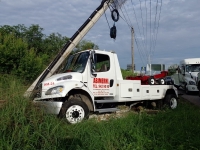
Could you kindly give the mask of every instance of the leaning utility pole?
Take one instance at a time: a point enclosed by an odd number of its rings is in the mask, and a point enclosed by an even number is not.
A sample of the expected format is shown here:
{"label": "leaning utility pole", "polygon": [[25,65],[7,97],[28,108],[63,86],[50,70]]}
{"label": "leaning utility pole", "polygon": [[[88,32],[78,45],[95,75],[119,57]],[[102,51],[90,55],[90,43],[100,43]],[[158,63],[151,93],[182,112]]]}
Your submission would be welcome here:
{"label": "leaning utility pole", "polygon": [[131,31],[131,43],[132,57],[132,73],[134,73],[134,30],[132,26]]}

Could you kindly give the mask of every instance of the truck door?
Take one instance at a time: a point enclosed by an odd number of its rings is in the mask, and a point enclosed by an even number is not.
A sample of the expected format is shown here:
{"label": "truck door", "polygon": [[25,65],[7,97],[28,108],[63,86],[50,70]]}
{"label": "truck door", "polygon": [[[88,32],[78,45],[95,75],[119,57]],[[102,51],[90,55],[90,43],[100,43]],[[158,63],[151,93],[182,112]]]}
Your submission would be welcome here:
{"label": "truck door", "polygon": [[95,64],[95,69],[94,67],[95,72],[93,72],[93,75],[91,74],[88,79],[88,86],[95,97],[101,97],[114,96],[115,94],[114,84],[115,80],[115,74],[114,67],[111,68],[111,58],[113,58],[109,56],[109,54],[96,53],[94,54]]}

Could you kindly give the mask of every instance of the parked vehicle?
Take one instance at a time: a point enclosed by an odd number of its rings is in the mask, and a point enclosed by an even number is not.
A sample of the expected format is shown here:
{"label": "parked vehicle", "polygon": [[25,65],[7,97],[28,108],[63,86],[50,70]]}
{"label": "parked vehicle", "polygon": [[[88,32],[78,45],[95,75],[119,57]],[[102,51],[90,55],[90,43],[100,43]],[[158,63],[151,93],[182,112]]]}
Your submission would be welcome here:
{"label": "parked vehicle", "polygon": [[199,71],[197,78],[197,87],[199,91],[198,94],[200,98],[200,73]]}
{"label": "parked vehicle", "polygon": [[133,76],[135,77],[131,76],[126,77],[126,79],[133,80],[140,80],[142,85],[146,85],[151,84],[149,85],[154,84],[165,84],[165,82],[164,78],[167,76],[168,72],[166,71],[161,71],[160,73],[152,75],[145,75]]}
{"label": "parked vehicle", "polygon": [[172,85],[174,84],[174,82],[171,76],[167,76],[164,78],[165,84]]}
{"label": "parked vehicle", "polygon": [[197,92],[199,91],[197,87],[198,83],[198,74],[200,70],[200,58],[187,58],[189,59],[185,59],[181,61],[180,62],[180,66],[179,64],[178,72],[171,77],[173,77],[175,81],[174,80],[176,86],[178,86],[184,90],[186,94],[188,94],[192,92]]}

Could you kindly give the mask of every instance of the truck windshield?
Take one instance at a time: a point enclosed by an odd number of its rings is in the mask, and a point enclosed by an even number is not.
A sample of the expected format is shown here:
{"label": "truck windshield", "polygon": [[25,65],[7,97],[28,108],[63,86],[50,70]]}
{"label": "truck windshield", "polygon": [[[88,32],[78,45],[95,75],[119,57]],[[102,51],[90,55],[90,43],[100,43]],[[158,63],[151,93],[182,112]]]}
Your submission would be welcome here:
{"label": "truck windshield", "polygon": [[190,65],[186,65],[186,71],[189,72],[199,72],[200,70],[200,64],[192,64]]}
{"label": "truck windshield", "polygon": [[78,72],[82,73],[85,69],[85,67],[87,63],[89,56],[90,53],[88,51],[86,52],[78,53],[73,55],[69,55],[61,66],[56,73],[60,73],[73,72]]}

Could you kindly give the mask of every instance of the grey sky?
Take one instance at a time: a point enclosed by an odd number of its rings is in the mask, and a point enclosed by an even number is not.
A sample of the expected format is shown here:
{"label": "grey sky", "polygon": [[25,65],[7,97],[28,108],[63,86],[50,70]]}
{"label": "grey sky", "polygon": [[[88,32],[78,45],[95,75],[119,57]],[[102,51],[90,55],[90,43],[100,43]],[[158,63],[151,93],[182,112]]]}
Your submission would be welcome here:
{"label": "grey sky", "polygon": [[[128,0],[125,5],[120,11],[120,17],[129,13],[130,22],[134,25],[135,35],[140,47],[138,48],[136,43],[134,43],[135,51],[135,56],[134,58],[137,70],[139,70],[141,66],[146,66],[148,56],[151,50],[151,59],[152,63],[163,63],[167,65],[179,63],[180,60],[185,58],[200,57],[199,46],[200,48],[200,17],[199,0],[163,0],[161,10],[161,14],[160,12],[161,0],[158,0],[158,5],[156,0],[151,0],[151,32],[152,36],[150,36],[150,23],[147,24],[147,34],[142,34],[146,32],[146,21],[150,21],[150,0],[146,0],[147,12],[148,16],[146,20],[145,4],[145,0]],[[99,5],[102,0],[89,0],[85,1],[81,0],[75,0],[71,1],[67,0],[16,0],[18,1],[10,0],[0,0],[0,25],[14,25],[23,24],[28,27],[32,24],[37,24],[44,29],[44,34],[59,33],[64,36],[71,37],[82,24]],[[111,39],[108,24],[104,14],[100,19],[84,38],[98,44],[101,50],[114,50],[118,55],[121,68],[126,68],[126,65],[131,63],[131,32],[126,23],[122,18],[116,23],[117,31],[117,36],[116,40]],[[110,28],[113,24],[109,9],[106,13]],[[152,37],[151,41],[157,43],[155,48],[149,46],[150,41],[150,37]],[[153,27],[158,27],[157,38],[153,38],[156,32]],[[155,24],[156,4],[157,6],[156,24],[159,21],[159,26]],[[140,8],[140,1],[142,2],[141,4],[142,12]],[[134,7],[135,14],[132,12]],[[158,15],[160,15],[160,19],[158,20]],[[137,19],[134,17],[136,13]]]}

